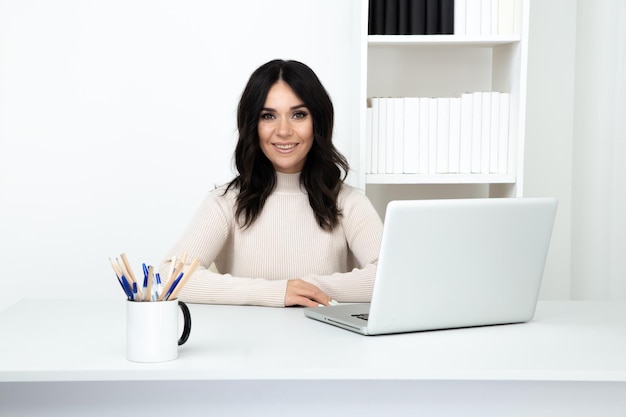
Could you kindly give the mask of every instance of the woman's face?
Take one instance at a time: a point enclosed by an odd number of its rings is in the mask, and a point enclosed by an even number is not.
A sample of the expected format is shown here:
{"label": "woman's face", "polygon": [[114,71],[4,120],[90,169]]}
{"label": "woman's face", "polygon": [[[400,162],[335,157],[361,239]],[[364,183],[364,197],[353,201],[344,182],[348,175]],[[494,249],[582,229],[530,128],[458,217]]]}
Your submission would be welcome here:
{"label": "woman's face", "polygon": [[296,173],[302,171],[307,155],[313,145],[313,122],[309,111],[302,101],[284,81],[279,80],[270,88],[258,121],[258,133],[261,148],[266,157],[270,160],[276,171],[286,173]]}

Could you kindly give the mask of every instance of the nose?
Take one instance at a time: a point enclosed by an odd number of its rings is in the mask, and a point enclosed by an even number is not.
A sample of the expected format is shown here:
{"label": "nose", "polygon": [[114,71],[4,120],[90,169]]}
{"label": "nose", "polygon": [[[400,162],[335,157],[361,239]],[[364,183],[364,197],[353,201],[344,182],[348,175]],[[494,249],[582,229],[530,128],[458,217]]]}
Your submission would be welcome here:
{"label": "nose", "polygon": [[279,122],[279,124],[277,130],[277,135],[282,137],[291,135],[292,129],[290,122],[288,118],[282,118]]}

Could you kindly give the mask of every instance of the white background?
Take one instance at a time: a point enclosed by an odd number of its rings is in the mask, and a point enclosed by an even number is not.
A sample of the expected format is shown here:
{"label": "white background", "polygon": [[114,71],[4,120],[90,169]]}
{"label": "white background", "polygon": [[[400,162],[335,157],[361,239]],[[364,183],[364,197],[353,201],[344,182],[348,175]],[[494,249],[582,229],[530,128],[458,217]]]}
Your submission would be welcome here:
{"label": "white background", "polygon": [[158,265],[182,231],[207,191],[233,178],[232,154],[236,140],[236,105],[249,76],[258,66],[274,58],[295,59],[311,65],[331,95],[336,109],[336,145],[350,158],[353,113],[358,107],[358,92],[360,19],[357,1],[317,0],[313,2],[238,0],[234,2],[125,0],[75,0],[42,1],[0,0],[0,310],[24,297],[118,297],[123,296],[107,259],[125,252],[137,274],[143,262]]}
{"label": "white background", "polygon": [[[207,191],[233,177],[232,152],[235,142],[235,114],[238,98],[252,70],[275,57],[303,60],[315,70],[331,94],[336,108],[336,145],[352,160],[358,100],[360,66],[358,1],[239,0],[232,2],[121,0],[0,1],[0,310],[25,297],[122,297],[107,260],[125,251],[137,270],[142,262],[158,264],[188,221]],[[626,208],[626,152],[624,143],[625,85],[625,4],[619,0],[544,0],[531,2],[524,195],[558,197],[560,202],[541,298],[626,299],[626,226],[622,218]]]}
{"label": "white background", "polygon": [[626,3],[622,0],[532,0],[530,7],[529,59],[524,190],[525,196],[555,196],[559,198],[559,208],[545,272],[541,297],[545,299],[607,299],[626,300],[626,149],[626,36]]}

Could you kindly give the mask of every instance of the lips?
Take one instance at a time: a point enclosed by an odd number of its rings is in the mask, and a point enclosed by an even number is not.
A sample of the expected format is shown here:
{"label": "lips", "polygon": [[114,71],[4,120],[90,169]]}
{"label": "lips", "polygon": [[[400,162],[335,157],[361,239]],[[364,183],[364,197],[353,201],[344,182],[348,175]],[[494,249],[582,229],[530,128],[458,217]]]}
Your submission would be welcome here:
{"label": "lips", "polygon": [[287,153],[294,149],[297,145],[296,143],[282,144],[274,143],[273,145],[276,150],[282,153]]}

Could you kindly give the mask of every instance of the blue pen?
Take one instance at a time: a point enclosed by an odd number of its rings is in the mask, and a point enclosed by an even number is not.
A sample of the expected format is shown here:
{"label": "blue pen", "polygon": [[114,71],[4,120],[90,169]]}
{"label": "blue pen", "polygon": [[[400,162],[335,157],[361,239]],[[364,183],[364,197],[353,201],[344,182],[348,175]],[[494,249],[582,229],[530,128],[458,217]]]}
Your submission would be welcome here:
{"label": "blue pen", "polygon": [[151,295],[151,301],[157,301],[160,296],[162,292],[162,285],[160,275],[158,272],[155,275],[156,285],[153,285],[153,291]]}
{"label": "blue pen", "polygon": [[125,293],[128,299],[131,295],[128,292],[122,281],[118,276],[117,278],[119,283]]}
{"label": "blue pen", "polygon": [[145,299],[147,294],[148,278],[149,273],[148,268],[144,262],[142,265],[144,274],[143,289],[141,294],[141,298],[144,299]]}
{"label": "blue pen", "polygon": [[184,272],[181,272],[177,278],[175,280],[171,286],[163,299],[163,300],[167,301],[169,296],[170,296],[182,278],[184,274]]}
{"label": "blue pen", "polygon": [[136,301],[141,301],[138,294],[138,290],[137,283],[135,282],[133,282],[133,300]]}
{"label": "blue pen", "polygon": [[128,299],[132,301],[133,299],[133,292],[131,287],[127,279],[123,274],[121,278],[123,285],[123,286],[128,297]]}

